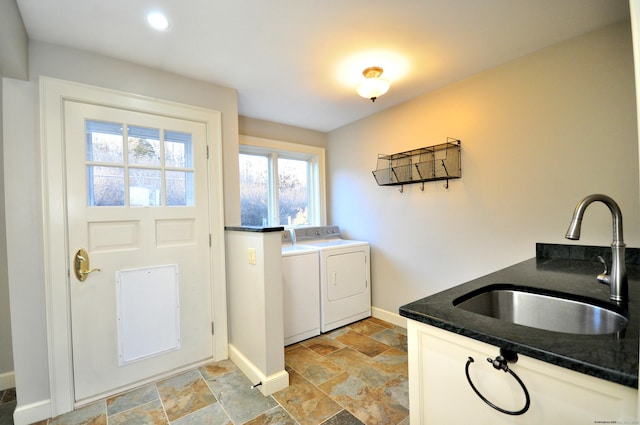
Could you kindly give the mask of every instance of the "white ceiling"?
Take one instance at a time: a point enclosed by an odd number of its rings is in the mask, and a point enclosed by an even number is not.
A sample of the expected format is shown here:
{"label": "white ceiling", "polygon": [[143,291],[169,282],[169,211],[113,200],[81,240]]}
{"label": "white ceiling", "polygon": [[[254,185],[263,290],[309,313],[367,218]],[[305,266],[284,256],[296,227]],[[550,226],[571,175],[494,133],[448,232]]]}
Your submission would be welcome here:
{"label": "white ceiling", "polygon": [[[17,0],[30,39],[89,50],[237,89],[240,115],[324,131],[328,131],[507,61],[580,34],[628,18],[630,8],[626,0],[180,0]],[[356,95],[354,87],[361,77],[361,71],[368,66],[382,66],[392,83],[390,91],[373,103]],[[157,32],[146,26],[145,15],[154,9],[167,13],[171,27],[166,32]]]}

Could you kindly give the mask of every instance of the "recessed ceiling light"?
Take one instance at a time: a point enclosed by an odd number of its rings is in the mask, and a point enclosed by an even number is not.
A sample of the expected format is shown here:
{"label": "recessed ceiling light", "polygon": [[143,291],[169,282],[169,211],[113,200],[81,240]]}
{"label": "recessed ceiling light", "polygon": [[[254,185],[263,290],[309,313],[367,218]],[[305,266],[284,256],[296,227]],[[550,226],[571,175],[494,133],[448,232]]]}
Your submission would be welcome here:
{"label": "recessed ceiling light", "polygon": [[147,17],[147,21],[151,27],[157,30],[162,31],[168,29],[169,23],[166,17],[162,13],[158,12],[151,12]]}

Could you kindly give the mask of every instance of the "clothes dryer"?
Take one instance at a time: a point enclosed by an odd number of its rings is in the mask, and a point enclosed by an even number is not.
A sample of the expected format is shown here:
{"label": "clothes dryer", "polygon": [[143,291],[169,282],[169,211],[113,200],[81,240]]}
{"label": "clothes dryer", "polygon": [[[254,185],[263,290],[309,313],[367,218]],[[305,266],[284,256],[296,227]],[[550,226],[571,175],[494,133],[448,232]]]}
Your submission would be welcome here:
{"label": "clothes dryer", "polygon": [[313,246],[319,250],[320,304],[320,331],[324,333],[340,327],[371,316],[370,254],[370,247],[368,242],[342,239],[338,226],[326,226],[294,229],[295,241],[295,246]]}

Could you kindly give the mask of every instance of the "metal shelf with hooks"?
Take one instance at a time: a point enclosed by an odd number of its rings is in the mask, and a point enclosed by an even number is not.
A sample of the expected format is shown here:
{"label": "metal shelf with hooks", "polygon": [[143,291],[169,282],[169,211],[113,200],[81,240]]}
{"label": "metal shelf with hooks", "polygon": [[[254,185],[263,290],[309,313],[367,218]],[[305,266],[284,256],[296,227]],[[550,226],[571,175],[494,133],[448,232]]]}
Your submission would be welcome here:
{"label": "metal shelf with hooks", "polygon": [[412,150],[389,155],[383,154],[378,155],[376,170],[372,172],[378,186],[402,185],[416,183],[422,183],[421,189],[424,190],[424,182],[432,181],[445,180],[447,189],[449,179],[461,178],[461,143],[459,139],[447,138],[446,143]]}

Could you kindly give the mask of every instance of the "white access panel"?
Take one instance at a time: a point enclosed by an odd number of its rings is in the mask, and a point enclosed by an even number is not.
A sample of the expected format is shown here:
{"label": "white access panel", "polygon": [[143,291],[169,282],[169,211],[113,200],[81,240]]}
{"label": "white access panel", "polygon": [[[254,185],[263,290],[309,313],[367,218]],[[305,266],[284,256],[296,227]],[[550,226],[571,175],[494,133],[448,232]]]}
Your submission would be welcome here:
{"label": "white access panel", "polygon": [[122,366],[132,362],[157,355],[180,348],[180,323],[178,275],[178,266],[174,265],[162,266],[138,269],[116,271],[116,278],[118,346],[118,365]]}
{"label": "white access panel", "polygon": [[320,269],[321,307],[321,329],[323,333],[371,316],[371,295],[370,280],[369,245],[365,243],[353,244],[321,249],[320,253],[321,263]]}
{"label": "white access panel", "polygon": [[284,346],[289,345],[320,334],[320,300],[319,277],[319,265],[318,252],[315,248],[286,253],[283,249],[282,266],[283,279],[284,335]]}

